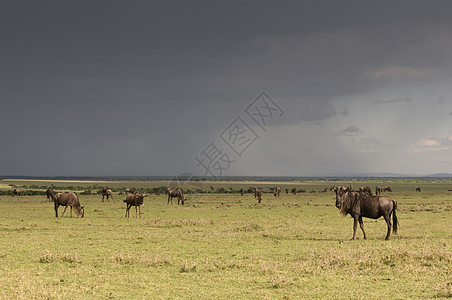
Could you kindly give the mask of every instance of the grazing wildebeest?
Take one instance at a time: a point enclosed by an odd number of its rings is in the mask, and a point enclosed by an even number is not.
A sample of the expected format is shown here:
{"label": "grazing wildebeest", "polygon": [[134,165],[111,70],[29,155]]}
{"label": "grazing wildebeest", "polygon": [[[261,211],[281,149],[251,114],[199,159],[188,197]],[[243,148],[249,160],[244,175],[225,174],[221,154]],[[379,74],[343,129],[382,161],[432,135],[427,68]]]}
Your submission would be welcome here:
{"label": "grazing wildebeest", "polygon": [[242,188],[241,187],[240,192],[240,193],[242,197],[244,193],[244,189]]}
{"label": "grazing wildebeest", "polygon": [[144,195],[140,193],[135,193],[137,194],[131,194],[127,196],[126,200],[123,201],[127,204],[125,217],[129,218],[130,207],[135,206],[136,210],[136,219],[138,216],[138,211],[139,209],[139,214],[141,219],[141,205],[143,205],[143,199],[148,195]]}
{"label": "grazing wildebeest", "polygon": [[372,192],[370,188],[371,187],[366,186],[364,187],[360,187],[359,190],[360,193],[366,193],[371,196],[372,196]]}
{"label": "grazing wildebeest", "polygon": [[262,199],[262,191],[258,189],[256,189],[255,192],[255,197],[257,197],[258,201],[258,203],[261,203]]}
{"label": "grazing wildebeest", "polygon": [[108,202],[109,200],[110,196],[113,202],[113,198],[112,191],[110,189],[104,188],[102,190],[102,202],[104,202],[104,200],[105,196]]}
{"label": "grazing wildebeest", "polygon": [[381,194],[382,190],[383,190],[381,186],[376,186],[376,194],[377,196]]}
{"label": "grazing wildebeest", "polygon": [[49,187],[46,191],[46,196],[49,201],[49,202],[53,200],[54,193],[53,189]]}
{"label": "grazing wildebeest", "polygon": [[291,193],[295,195],[296,195],[297,191],[295,187],[293,189],[292,187]]}
{"label": "grazing wildebeest", "polygon": [[181,203],[183,206],[186,199],[184,198],[183,191],[181,188],[175,188],[177,189],[172,188],[168,188],[167,190],[168,200],[167,204],[169,204],[171,200],[171,204],[173,204],[172,198],[177,197],[178,201],[178,205]]}
{"label": "grazing wildebeest", "polygon": [[421,192],[421,188],[419,187],[417,187],[416,190],[416,192]]}
{"label": "grazing wildebeest", "polygon": [[130,194],[134,194],[135,193],[134,189],[130,188],[127,188],[125,192],[126,195]]}
{"label": "grazing wildebeest", "polygon": [[354,221],[353,231],[354,229],[352,240],[355,240],[357,225],[359,223],[364,235],[364,239],[368,238],[365,232],[362,217],[377,219],[382,216],[383,216],[387,224],[387,234],[385,239],[389,241],[391,229],[391,223],[390,216],[393,215],[393,232],[397,234],[397,228],[398,222],[396,214],[397,202],[391,198],[384,196],[373,196],[363,193],[355,192],[351,191],[351,187],[347,188],[343,187],[333,189],[336,193],[336,207],[340,209],[340,213],[345,216],[349,214],[353,217]]}
{"label": "grazing wildebeest", "polygon": [[382,188],[382,191],[387,192],[392,192],[392,189],[388,186],[389,187]]}
{"label": "grazing wildebeest", "polygon": [[72,217],[72,208],[74,207],[77,215],[80,219],[84,217],[84,207],[80,206],[80,203],[76,194],[72,192],[65,192],[63,193],[58,193],[51,198],[53,198],[56,217],[58,217],[58,207],[61,206],[65,206],[65,208],[61,217],[63,217],[66,210],[69,205],[71,209],[71,219]]}
{"label": "grazing wildebeest", "polygon": [[14,189],[11,195],[11,197],[16,196],[20,196],[20,190],[16,189]]}
{"label": "grazing wildebeest", "polygon": [[275,190],[274,195],[275,197],[279,197],[281,192],[281,188],[280,187],[276,187]]}

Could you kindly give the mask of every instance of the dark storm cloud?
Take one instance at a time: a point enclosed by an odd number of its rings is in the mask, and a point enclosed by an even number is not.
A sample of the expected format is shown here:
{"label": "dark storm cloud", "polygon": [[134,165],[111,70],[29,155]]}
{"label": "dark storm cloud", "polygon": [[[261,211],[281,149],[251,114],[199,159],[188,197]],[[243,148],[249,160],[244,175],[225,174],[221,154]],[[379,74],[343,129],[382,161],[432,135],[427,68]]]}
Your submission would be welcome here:
{"label": "dark storm cloud", "polygon": [[2,41],[0,52],[0,97],[4,113],[0,121],[0,134],[13,147],[3,150],[8,158],[0,164],[0,172],[29,174],[86,173],[119,173],[154,172],[171,176],[176,168],[190,169],[194,155],[236,117],[263,90],[267,91],[286,112],[279,124],[294,125],[304,121],[317,122],[348,114],[348,110],[336,111],[333,104],[335,97],[365,92],[399,83],[448,78],[451,73],[452,50],[450,14],[452,3],[448,1],[398,1],[394,2],[330,1],[223,1],[131,1],[2,1],[0,5],[0,34]]}

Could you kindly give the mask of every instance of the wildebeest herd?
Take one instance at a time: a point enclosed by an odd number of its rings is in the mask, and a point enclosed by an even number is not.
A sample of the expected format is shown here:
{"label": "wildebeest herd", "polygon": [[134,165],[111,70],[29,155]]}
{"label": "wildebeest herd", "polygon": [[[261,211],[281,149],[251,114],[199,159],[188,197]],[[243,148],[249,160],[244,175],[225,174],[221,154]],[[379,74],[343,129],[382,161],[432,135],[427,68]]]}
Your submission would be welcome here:
{"label": "wildebeest herd", "polygon": [[[391,228],[396,234],[398,226],[398,220],[396,214],[397,202],[393,199],[387,196],[381,196],[381,192],[392,192],[391,187],[383,187],[377,186],[373,195],[371,190],[368,186],[360,187],[358,191],[354,191],[350,183],[349,187],[343,186],[333,186],[330,190],[336,193],[336,200],[335,205],[339,210],[340,214],[346,216],[348,213],[354,220],[352,241],[356,238],[356,233],[358,222],[366,240],[367,236],[364,229],[362,217],[376,219],[383,217],[387,225],[387,233],[385,239],[390,239]],[[47,199],[54,202],[55,216],[58,217],[58,209],[60,205],[65,207],[61,217],[63,217],[67,208],[70,207],[70,213],[72,218],[72,209],[74,209],[77,216],[80,218],[84,218],[84,207],[80,205],[78,197],[75,192],[67,192],[55,194],[51,187],[46,190]],[[126,211],[125,218],[129,217],[130,208],[134,206],[136,210],[136,218],[141,217],[141,207],[144,203],[144,199],[148,195],[136,192],[132,189],[126,189],[125,194]],[[173,198],[177,198],[178,204],[184,205],[186,200],[182,188],[168,188],[166,193],[167,195],[167,204],[173,204]],[[258,202],[261,203],[263,194],[262,188],[254,187],[249,187],[247,193],[253,193]],[[105,187],[100,190],[102,197],[102,201],[111,199],[113,202],[113,191]],[[275,197],[279,197],[281,192],[281,187],[269,188]],[[297,188],[290,189],[286,188],[286,195],[290,192],[295,195],[297,194]],[[10,196],[20,196],[20,191],[15,188]],[[245,191],[242,187],[239,192],[243,196]],[[421,192],[420,187],[416,187],[416,192]],[[323,192],[328,191],[326,187]]]}

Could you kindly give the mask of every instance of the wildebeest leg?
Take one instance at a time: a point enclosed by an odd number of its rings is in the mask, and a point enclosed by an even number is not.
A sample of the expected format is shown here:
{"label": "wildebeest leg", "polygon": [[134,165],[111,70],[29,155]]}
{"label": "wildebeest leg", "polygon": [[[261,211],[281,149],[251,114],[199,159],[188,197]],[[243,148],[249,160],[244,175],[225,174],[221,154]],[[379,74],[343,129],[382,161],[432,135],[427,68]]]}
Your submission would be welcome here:
{"label": "wildebeest leg", "polygon": [[125,217],[128,217],[128,213],[130,208],[130,206],[131,205],[127,204],[126,209]]}
{"label": "wildebeest leg", "polygon": [[65,212],[67,208],[67,206],[65,206],[65,208],[61,216],[61,219],[63,217]]}
{"label": "wildebeest leg", "polygon": [[55,212],[57,219],[58,217],[58,208],[59,206],[55,200],[54,204]]}
{"label": "wildebeest leg", "polygon": [[141,206],[139,205],[138,207],[140,219],[141,219]]}
{"label": "wildebeest leg", "polygon": [[364,237],[364,239],[367,239],[366,232],[365,234],[364,227],[362,217],[361,215],[358,220],[360,225],[360,227],[363,233]]}
{"label": "wildebeest leg", "polygon": [[385,240],[389,240],[390,238],[390,234],[392,225],[390,219],[389,215],[384,214],[386,215],[383,216],[387,224],[387,234],[385,238]]}
{"label": "wildebeest leg", "polygon": [[358,223],[358,216],[354,216],[353,218],[354,218],[353,234],[353,236],[351,240],[355,240],[357,227]]}

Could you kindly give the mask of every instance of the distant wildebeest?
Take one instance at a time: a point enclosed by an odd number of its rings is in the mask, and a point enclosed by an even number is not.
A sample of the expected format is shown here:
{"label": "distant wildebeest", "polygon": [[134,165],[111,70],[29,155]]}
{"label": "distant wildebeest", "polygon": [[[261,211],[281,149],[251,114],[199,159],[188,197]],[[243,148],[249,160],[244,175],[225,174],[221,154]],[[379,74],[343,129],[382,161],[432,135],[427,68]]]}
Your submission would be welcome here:
{"label": "distant wildebeest", "polygon": [[285,190],[287,195],[288,193],[289,195],[289,189],[287,188]]}
{"label": "distant wildebeest", "polygon": [[276,187],[275,190],[274,195],[275,197],[279,197],[281,192],[281,188],[280,187]]}
{"label": "distant wildebeest", "polygon": [[372,196],[372,192],[370,188],[371,187],[366,186],[364,187],[360,187],[359,190],[360,193],[365,193],[369,195],[370,196]]}
{"label": "distant wildebeest", "polygon": [[20,196],[20,190],[16,189],[14,189],[11,195],[11,197],[16,196]]}
{"label": "distant wildebeest", "polygon": [[419,187],[417,187],[416,190],[416,192],[421,192],[421,188]]}
{"label": "distant wildebeest", "polygon": [[53,189],[49,187],[46,191],[46,196],[49,202],[51,202],[53,199],[54,193]]}
{"label": "distant wildebeest", "polygon": [[143,205],[143,199],[148,195],[144,195],[140,193],[135,193],[137,194],[133,194],[127,195],[127,199],[123,201],[127,204],[126,208],[126,212],[125,217],[129,218],[130,208],[133,206],[135,206],[136,210],[136,219],[138,216],[138,211],[139,209],[139,214],[141,219],[141,205]]}
{"label": "distant wildebeest", "polygon": [[363,232],[364,239],[368,238],[365,232],[362,217],[377,219],[383,216],[387,224],[387,234],[385,239],[389,241],[392,224],[390,218],[392,213],[393,219],[393,232],[397,234],[398,219],[397,221],[396,211],[397,205],[396,201],[391,198],[384,196],[371,196],[366,193],[352,192],[351,186],[346,188],[344,187],[335,188],[336,196],[336,207],[340,209],[340,213],[345,216],[349,214],[353,217],[354,221],[353,231],[354,229],[352,240],[354,240],[356,236],[356,232],[358,221]]}
{"label": "distant wildebeest", "polygon": [[253,193],[254,194],[255,193],[255,189],[257,188],[251,187],[248,188],[248,193]]}
{"label": "distant wildebeest", "polygon": [[171,204],[173,204],[172,198],[177,197],[178,201],[178,205],[179,204],[181,203],[183,206],[186,199],[184,198],[183,191],[181,188],[175,188],[177,189],[172,188],[168,188],[167,190],[168,200],[167,204],[169,204],[171,200]]}
{"label": "distant wildebeest", "polygon": [[134,194],[135,193],[134,189],[130,188],[127,188],[125,192],[126,195],[130,194]]}
{"label": "distant wildebeest", "polygon": [[257,198],[258,194],[259,191],[262,195],[262,193],[258,188],[254,188],[254,197]]}
{"label": "distant wildebeest", "polygon": [[296,195],[297,191],[295,187],[293,189],[292,187],[291,193],[295,195]]}
{"label": "distant wildebeest", "polygon": [[382,191],[383,190],[381,186],[376,186],[376,193],[375,191],[376,195],[376,196],[380,195]]}
{"label": "distant wildebeest", "polygon": [[110,189],[104,188],[102,190],[102,202],[104,202],[104,200],[105,196],[108,202],[109,200],[110,196],[113,202],[113,198],[112,191]]}
{"label": "distant wildebeest", "polygon": [[255,192],[255,196],[258,200],[258,203],[261,203],[262,199],[262,191],[258,189],[256,189]]}
{"label": "distant wildebeest", "polygon": [[244,193],[244,189],[242,188],[241,187],[240,192],[240,193],[242,197]]}
{"label": "distant wildebeest", "polygon": [[80,219],[84,217],[84,207],[81,206],[77,196],[75,193],[71,192],[65,192],[63,193],[58,193],[51,198],[53,198],[56,217],[58,217],[58,207],[61,206],[65,206],[65,208],[61,217],[63,217],[66,210],[68,206],[70,206],[71,214],[71,219],[72,217],[72,208],[74,207],[77,215]]}
{"label": "distant wildebeest", "polygon": [[382,188],[382,191],[387,192],[392,192],[392,189],[388,186],[389,187]]}

